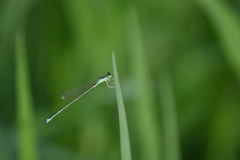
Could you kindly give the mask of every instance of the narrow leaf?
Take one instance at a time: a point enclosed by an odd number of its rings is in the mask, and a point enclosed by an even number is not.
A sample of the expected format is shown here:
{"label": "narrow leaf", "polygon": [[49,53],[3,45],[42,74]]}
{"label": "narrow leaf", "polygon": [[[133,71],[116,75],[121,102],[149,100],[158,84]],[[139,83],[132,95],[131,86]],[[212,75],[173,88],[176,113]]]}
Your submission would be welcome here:
{"label": "narrow leaf", "polygon": [[207,16],[211,19],[211,23],[212,23],[218,36],[225,54],[226,58],[230,64],[240,80],[240,44],[239,46],[240,38],[240,21],[239,17],[230,6],[229,6],[227,1],[217,0],[199,0],[197,1],[204,10],[205,11]]}
{"label": "narrow leaf", "polygon": [[22,160],[36,160],[38,159],[36,146],[37,146],[36,137],[36,131],[34,125],[34,114],[33,109],[31,92],[29,80],[28,69],[25,45],[25,40],[23,35],[22,32],[17,32],[15,36],[16,50],[16,69],[15,74],[16,72],[16,87],[17,113],[18,135],[18,145],[19,159]]}
{"label": "narrow leaf", "polygon": [[117,68],[115,58],[114,52],[113,50],[112,57],[113,71],[115,84],[116,90],[116,94],[118,107],[119,119],[120,132],[121,148],[121,159],[124,160],[131,160],[131,153],[130,142],[128,128],[127,119],[125,111],[124,104],[122,96],[121,87],[120,89],[120,84],[118,76]]}
{"label": "narrow leaf", "polygon": [[159,79],[159,88],[161,104],[162,117],[163,127],[164,137],[163,139],[165,143],[164,144],[165,148],[164,157],[165,160],[180,160],[180,154],[179,135],[177,121],[175,105],[175,101],[173,93],[171,77],[166,73],[164,74]]}

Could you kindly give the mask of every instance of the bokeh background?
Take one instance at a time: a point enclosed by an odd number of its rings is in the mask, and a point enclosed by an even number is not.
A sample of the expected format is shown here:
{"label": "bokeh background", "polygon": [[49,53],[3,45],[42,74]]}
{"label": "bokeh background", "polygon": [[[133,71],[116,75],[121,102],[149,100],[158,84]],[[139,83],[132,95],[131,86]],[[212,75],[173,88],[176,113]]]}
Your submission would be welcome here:
{"label": "bokeh background", "polygon": [[108,0],[99,1],[93,0],[72,0],[68,1],[58,0],[45,1],[33,0],[0,0],[0,7],[0,104],[0,160],[113,160],[120,160],[120,140],[117,108],[115,90],[107,88],[105,84],[99,85],[60,114],[47,124],[44,120],[68,103],[61,99],[61,93],[91,81],[112,71],[111,52],[115,51],[118,70],[127,115],[133,160],[236,160],[240,158],[240,0],[168,0],[130,1]]}

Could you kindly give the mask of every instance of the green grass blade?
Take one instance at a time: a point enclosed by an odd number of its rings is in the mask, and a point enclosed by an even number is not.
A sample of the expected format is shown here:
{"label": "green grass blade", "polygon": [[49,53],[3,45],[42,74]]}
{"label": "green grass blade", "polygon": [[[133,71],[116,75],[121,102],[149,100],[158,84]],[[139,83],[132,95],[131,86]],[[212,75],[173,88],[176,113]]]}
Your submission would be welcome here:
{"label": "green grass blade", "polygon": [[37,151],[36,147],[37,147],[35,126],[34,123],[34,115],[32,102],[32,98],[30,90],[27,60],[26,53],[25,40],[23,35],[22,32],[17,32],[15,36],[16,50],[16,72],[15,70],[16,76],[16,82],[15,80],[16,86],[17,114],[18,136],[18,147],[19,159],[22,160],[37,160],[38,158]]}
{"label": "green grass blade", "polygon": [[121,159],[124,160],[131,160],[131,153],[130,142],[128,128],[127,119],[124,106],[120,84],[118,76],[117,68],[115,58],[114,52],[112,53],[112,57],[113,71],[115,84],[116,90],[116,94],[118,106],[119,118],[120,133],[121,145]]}
{"label": "green grass blade", "polygon": [[239,79],[240,81],[240,44],[239,46],[240,38],[240,21],[239,17],[236,12],[235,14],[234,12],[227,3],[229,3],[225,1],[213,0],[200,0],[196,1],[200,4],[205,11],[207,15],[211,20],[219,37],[218,37],[225,52],[224,52],[227,59],[235,72],[236,72]]}
{"label": "green grass blade", "polygon": [[165,151],[164,154],[165,160],[180,160],[180,152],[179,139],[179,135],[178,131],[176,114],[175,107],[175,102],[173,94],[172,84],[170,76],[168,74],[164,74],[166,75],[161,76],[159,82],[159,88],[161,104],[162,118],[163,124],[164,138],[163,138],[165,143],[164,147]]}
{"label": "green grass blade", "polygon": [[135,90],[136,95],[134,103],[135,107],[136,119],[136,123],[138,128],[139,138],[140,156],[142,160],[159,160],[161,155],[161,147],[160,136],[159,128],[160,124],[157,120],[156,116],[157,116],[154,106],[156,106],[156,102],[153,98],[154,96],[150,86],[151,86],[152,82],[150,76],[150,69],[148,64],[146,60],[147,56],[144,50],[144,45],[143,41],[142,34],[139,23],[137,10],[134,8],[130,8],[130,10],[126,17],[127,31],[128,40],[130,52],[130,58],[132,71],[132,75],[134,80]]}

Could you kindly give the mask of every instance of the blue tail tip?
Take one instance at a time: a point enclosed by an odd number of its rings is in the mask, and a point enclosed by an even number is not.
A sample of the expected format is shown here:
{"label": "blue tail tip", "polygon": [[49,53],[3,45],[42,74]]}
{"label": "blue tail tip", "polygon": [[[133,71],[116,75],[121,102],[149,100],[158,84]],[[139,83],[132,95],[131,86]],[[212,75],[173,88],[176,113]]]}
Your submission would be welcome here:
{"label": "blue tail tip", "polygon": [[47,120],[46,118],[46,123],[48,123],[51,119],[49,117]]}

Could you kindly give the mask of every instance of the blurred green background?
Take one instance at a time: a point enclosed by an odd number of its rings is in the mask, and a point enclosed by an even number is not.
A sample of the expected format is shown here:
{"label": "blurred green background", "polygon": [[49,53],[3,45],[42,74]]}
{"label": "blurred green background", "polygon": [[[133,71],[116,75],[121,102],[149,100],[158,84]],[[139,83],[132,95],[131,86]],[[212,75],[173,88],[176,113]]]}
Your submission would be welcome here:
{"label": "blurred green background", "polygon": [[111,52],[115,51],[116,58],[127,116],[133,160],[235,160],[240,159],[240,24],[240,0],[173,0],[125,1],[109,0],[101,1],[87,0],[53,1],[25,0],[14,1],[0,0],[0,82],[1,86],[0,101],[0,160],[67,160],[120,160],[120,147],[118,114],[114,89],[107,88],[105,84],[99,85],[47,124],[45,122],[46,118],[68,103],[61,100],[61,93],[91,81],[112,71]]}

